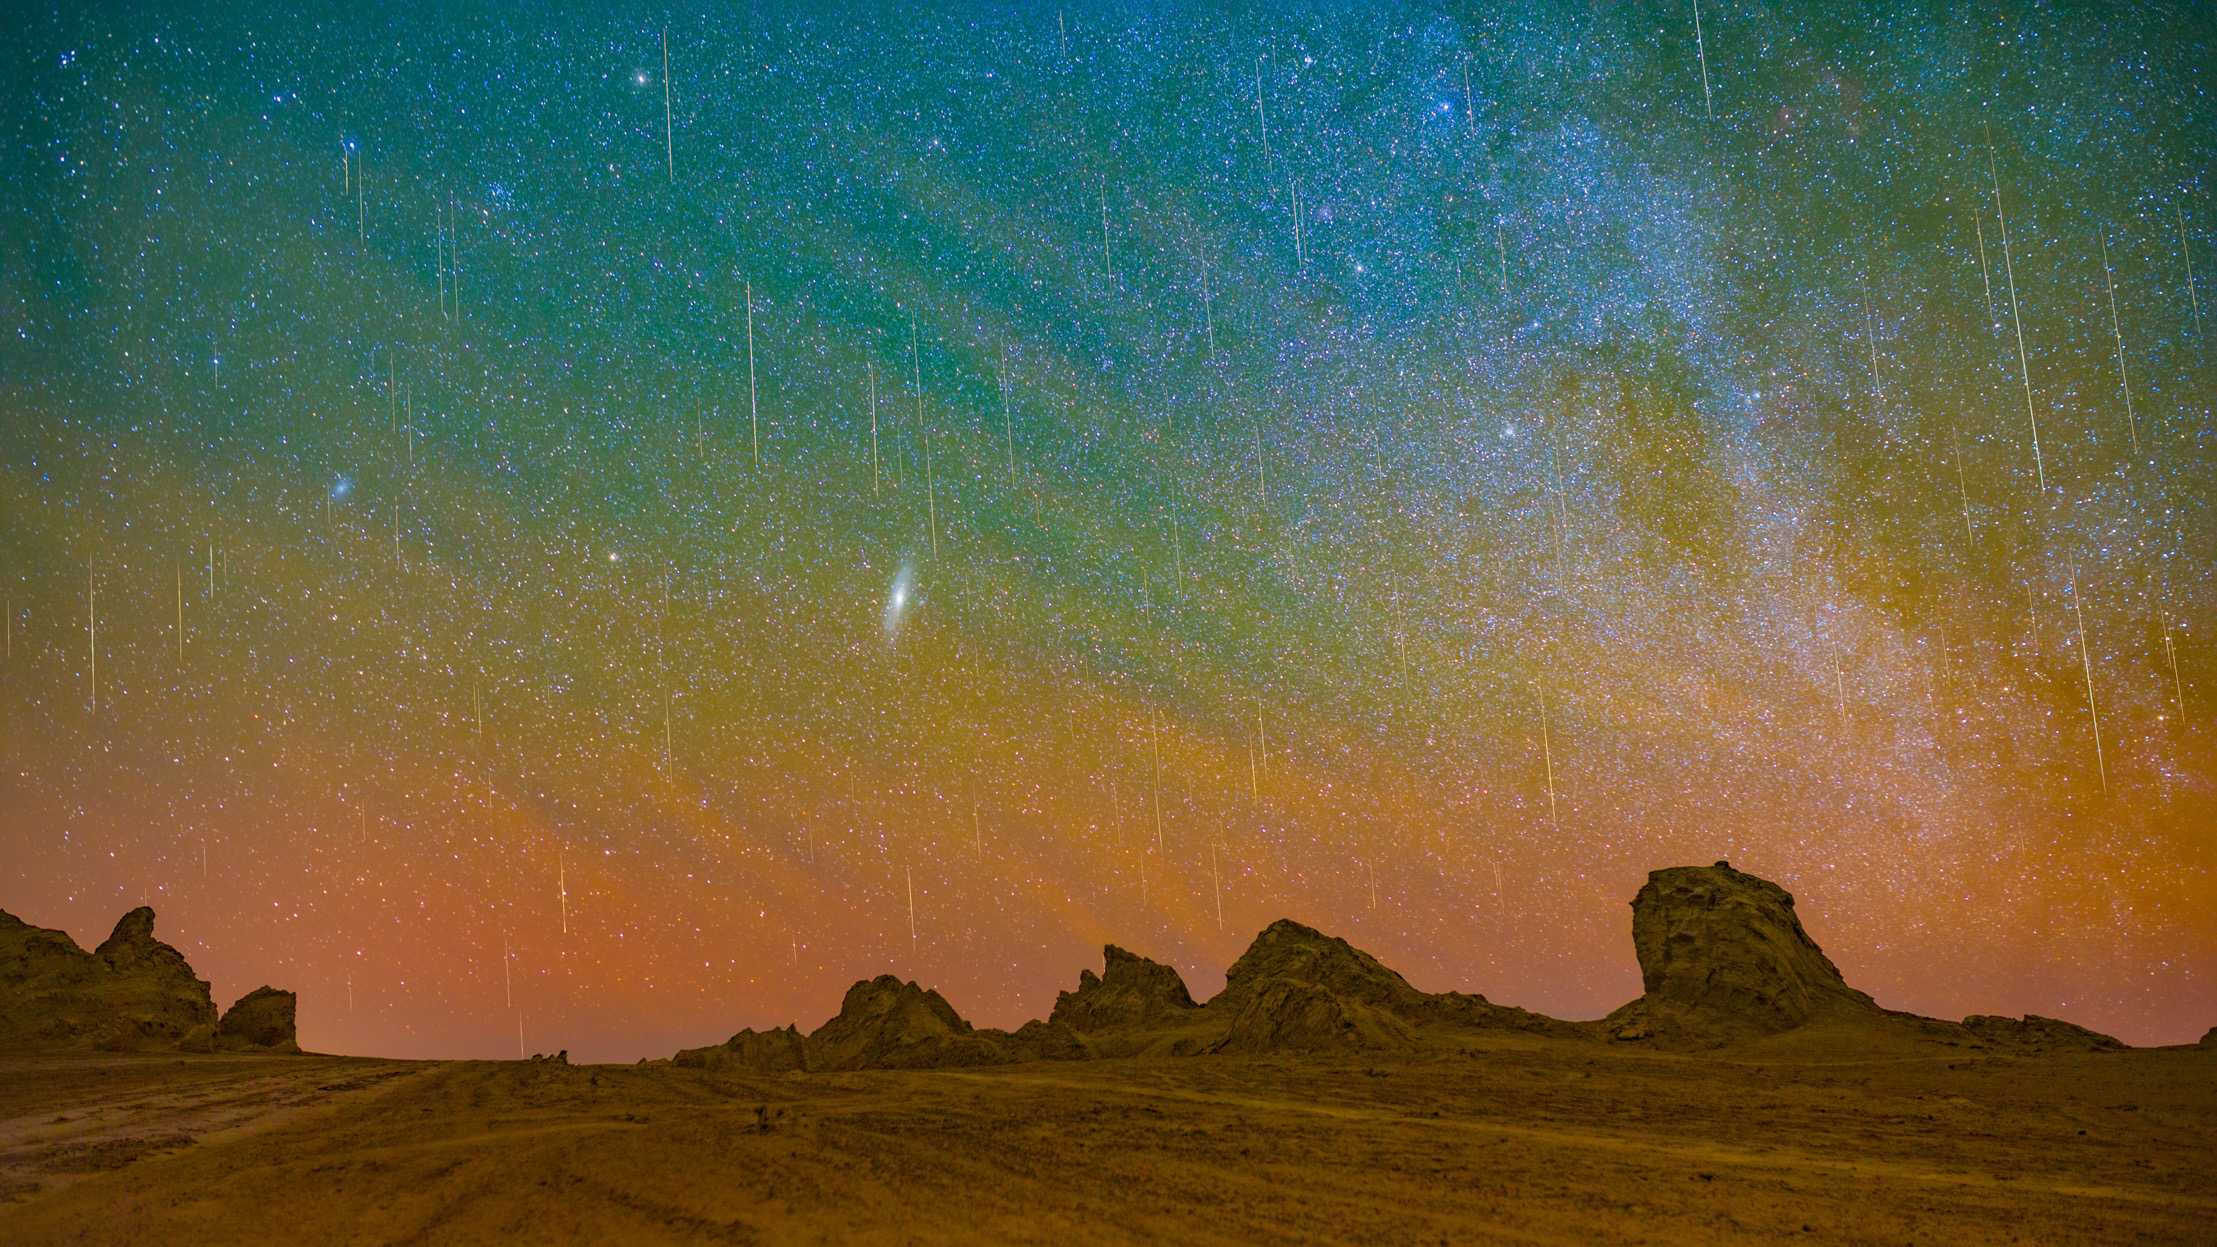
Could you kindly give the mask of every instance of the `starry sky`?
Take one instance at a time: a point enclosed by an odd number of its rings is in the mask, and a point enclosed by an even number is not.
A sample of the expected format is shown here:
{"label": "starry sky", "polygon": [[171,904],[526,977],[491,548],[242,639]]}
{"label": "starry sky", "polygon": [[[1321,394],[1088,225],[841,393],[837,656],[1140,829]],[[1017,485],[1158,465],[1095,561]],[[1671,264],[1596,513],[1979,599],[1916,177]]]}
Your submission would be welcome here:
{"label": "starry sky", "polygon": [[1260,926],[1286,915],[1346,936],[1425,986],[1589,1018],[1639,993],[1626,904],[1650,868],[1723,859],[1782,882],[1848,978],[1897,1009],[2056,1014],[2139,1043],[2188,1041],[2217,1020],[2217,199],[2217,18],[2206,4],[1849,6],[1683,5],[1148,5],[286,6],[18,11],[0,117],[0,589],[0,907],[91,942],[142,901],[226,1001],[266,981],[300,990],[302,1044],[345,1053],[629,1059],[832,1012],[849,981],[887,970],[937,987],[981,1025],[1039,1017],[1110,940],[1175,964],[1203,996]]}

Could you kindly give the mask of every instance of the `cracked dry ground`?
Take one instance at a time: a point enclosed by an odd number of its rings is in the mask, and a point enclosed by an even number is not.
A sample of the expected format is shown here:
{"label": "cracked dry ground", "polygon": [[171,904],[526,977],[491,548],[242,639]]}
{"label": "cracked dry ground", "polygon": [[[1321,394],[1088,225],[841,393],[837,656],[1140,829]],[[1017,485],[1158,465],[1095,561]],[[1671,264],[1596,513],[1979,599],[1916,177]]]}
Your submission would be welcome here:
{"label": "cracked dry ground", "polygon": [[1508,1040],[1466,1052],[1407,1061],[1193,1059],[750,1078],[655,1066],[395,1062],[321,1057],[60,1057],[0,1062],[0,1217],[10,1243],[453,1242],[1053,1241],[1708,1242],[1788,1236],[1806,1242],[2206,1242],[2217,1201],[2217,1053],[2187,1050],[2025,1057],[1728,1060]]}

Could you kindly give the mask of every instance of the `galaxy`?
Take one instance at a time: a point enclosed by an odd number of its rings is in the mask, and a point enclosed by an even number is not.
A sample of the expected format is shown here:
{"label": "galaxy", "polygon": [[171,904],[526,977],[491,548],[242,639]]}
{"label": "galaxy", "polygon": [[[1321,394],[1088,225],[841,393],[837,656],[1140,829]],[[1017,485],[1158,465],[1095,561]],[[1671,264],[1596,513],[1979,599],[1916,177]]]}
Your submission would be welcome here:
{"label": "galaxy", "polygon": [[1894,1009],[2060,1015],[2138,1044],[2191,1040],[2217,1011],[2217,206],[2217,17],[2207,5],[1766,6],[1762,5],[1226,5],[50,6],[12,16],[0,244],[0,905],[91,944],[142,902],[224,1001],[267,981],[298,989],[303,1047],[387,1056],[635,1058],[834,1013],[849,982],[894,972],[996,1027],[1043,1015],[1108,940],[1174,965],[1202,998],[1258,930],[1282,916],[1348,937],[1422,986],[1589,1019],[1640,993],[1625,904],[1653,868],[1725,859],[1787,887],[1848,978]]}

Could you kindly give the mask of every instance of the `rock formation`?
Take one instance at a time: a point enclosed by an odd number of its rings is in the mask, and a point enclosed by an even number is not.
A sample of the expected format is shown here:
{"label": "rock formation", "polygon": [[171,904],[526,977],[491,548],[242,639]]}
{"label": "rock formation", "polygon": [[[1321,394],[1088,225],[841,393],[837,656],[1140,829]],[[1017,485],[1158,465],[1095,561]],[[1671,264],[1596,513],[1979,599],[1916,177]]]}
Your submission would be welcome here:
{"label": "rock formation", "polygon": [[293,993],[264,988],[241,999],[219,1024],[208,982],[197,978],[183,954],[154,937],[155,913],[141,906],[124,915],[108,938],[87,954],[64,932],[32,926],[0,910],[0,1042],[12,1047],[209,1051],[220,1045],[253,1050],[295,1051]]}
{"label": "rock formation", "polygon": [[295,1024],[297,997],[293,992],[263,986],[240,998],[223,1014],[216,1031],[216,1042],[220,1047],[289,1052],[298,1052]]}
{"label": "rock formation", "polygon": [[1166,1022],[1199,1008],[1175,969],[1112,945],[1104,946],[1104,972],[1097,977],[1091,970],[1082,970],[1076,991],[1059,993],[1049,1020],[1083,1034]]}
{"label": "rock formation", "polygon": [[722,1044],[679,1051],[673,1063],[686,1067],[768,1074],[806,1069],[804,1042],[796,1027],[788,1027],[765,1031],[741,1030]]}
{"label": "rock formation", "polygon": [[37,1046],[83,1047],[118,1050],[205,1045],[214,1032],[216,1014],[208,983],[195,977],[187,960],[175,949],[153,938],[154,912],[144,906],[128,912],[94,953],[85,954],[65,932],[33,927],[0,911],[0,1032],[13,1042]]}
{"label": "rock formation", "polygon": [[1774,883],[1733,869],[1726,861],[1710,867],[1680,867],[1654,871],[1632,901],[1634,951],[1641,969],[1645,995],[1610,1015],[1603,1026],[1614,1038],[1717,1042],[1790,1030],[1827,1016],[1882,1014],[1870,997],[1848,986],[1835,966],[1800,926],[1791,895]]}
{"label": "rock formation", "polygon": [[806,1038],[806,1067],[817,1071],[880,1068],[916,1068],[992,1064],[1009,1060],[1008,1054],[990,1037],[980,1035],[936,992],[889,975],[855,983],[846,994],[839,1013]]}
{"label": "rock formation", "polygon": [[[1597,1023],[1566,1022],[1491,1002],[1476,994],[1424,992],[1361,948],[1291,920],[1273,922],[1228,969],[1223,992],[1196,1004],[1177,970],[1109,944],[1101,974],[1082,970],[1076,990],[1059,993],[1050,1017],[1010,1032],[973,1028],[937,993],[887,975],[853,985],[836,1016],[804,1039],[795,1029],[739,1033],[722,1045],[680,1052],[677,1065],[751,1072],[933,1067],[1137,1056],[1393,1050],[1467,1051],[1481,1034],[1511,1032],[1556,1039],[1642,1041],[1677,1047],[1713,1047],[1812,1030],[1816,1043],[1857,1048],[1874,1041],[2010,1051],[2107,1050],[2124,1046],[2110,1037],[2054,1019],[1975,1016],[1960,1024],[1886,1010],[1850,985],[1803,928],[1783,887],[1720,863],[1654,871],[1632,902],[1634,946],[1645,994]],[[2201,1044],[2217,1048],[2216,1029]]]}
{"label": "rock formation", "polygon": [[2110,1036],[2065,1021],[2028,1014],[2021,1018],[1989,1015],[1975,1015],[1965,1018],[1962,1024],[1967,1031],[1994,1046],[2045,1051],[2071,1050],[2086,1051],[2121,1051],[2126,1045]]}
{"label": "rock formation", "polygon": [[1265,929],[1227,971],[1227,988],[1207,1006],[1213,1012],[1228,1013],[1227,1031],[1214,1050],[1232,1052],[1397,1047],[1411,1046],[1414,1026],[1423,1019],[1426,997],[1396,973],[1350,943],[1283,918]]}
{"label": "rock formation", "polygon": [[1227,972],[1227,988],[1205,1006],[1208,1013],[1225,1016],[1225,1034],[1210,1050],[1228,1052],[1401,1048],[1452,1042],[1457,1032],[1518,1030],[1568,1037],[1583,1035],[1582,1028],[1517,1009],[1498,1006],[1476,994],[1423,992],[1366,952],[1343,940],[1286,919],[1266,928]]}

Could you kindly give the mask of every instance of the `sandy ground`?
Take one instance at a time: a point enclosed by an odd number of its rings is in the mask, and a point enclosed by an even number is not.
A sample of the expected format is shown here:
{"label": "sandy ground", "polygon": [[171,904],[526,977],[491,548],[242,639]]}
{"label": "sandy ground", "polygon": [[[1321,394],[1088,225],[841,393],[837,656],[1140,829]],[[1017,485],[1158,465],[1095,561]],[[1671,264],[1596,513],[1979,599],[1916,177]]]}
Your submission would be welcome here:
{"label": "sandy ground", "polygon": [[1506,1039],[1470,1052],[1406,1062],[1199,1059],[1035,1065],[986,1070],[740,1078],[672,1068],[392,1062],[328,1057],[64,1057],[0,1062],[0,1234],[9,1243],[944,1242],[1710,1242],[1788,1237],[1805,1242],[2213,1242],[2217,1233],[2217,1052],[2177,1050],[2044,1057],[1684,1058]]}

